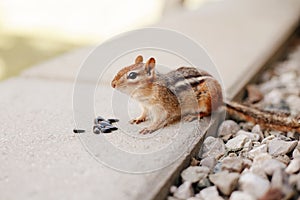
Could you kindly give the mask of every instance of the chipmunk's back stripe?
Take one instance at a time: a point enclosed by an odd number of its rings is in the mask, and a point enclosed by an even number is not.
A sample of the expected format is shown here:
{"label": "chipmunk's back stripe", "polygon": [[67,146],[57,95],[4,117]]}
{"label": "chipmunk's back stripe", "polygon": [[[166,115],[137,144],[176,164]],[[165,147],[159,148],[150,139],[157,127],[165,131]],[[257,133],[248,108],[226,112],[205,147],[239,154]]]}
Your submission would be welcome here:
{"label": "chipmunk's back stripe", "polygon": [[175,85],[175,88],[178,89],[182,89],[188,87],[192,87],[199,84],[203,83],[206,79],[213,78],[210,76],[199,76],[201,77],[197,76],[199,77],[186,78],[177,82]]}

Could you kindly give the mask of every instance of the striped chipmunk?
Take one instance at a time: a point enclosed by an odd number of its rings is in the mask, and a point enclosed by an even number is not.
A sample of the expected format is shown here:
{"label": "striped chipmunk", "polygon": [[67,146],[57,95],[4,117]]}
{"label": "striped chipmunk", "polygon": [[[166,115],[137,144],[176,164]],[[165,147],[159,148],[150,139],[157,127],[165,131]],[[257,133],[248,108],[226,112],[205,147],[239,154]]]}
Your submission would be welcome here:
{"label": "striped chipmunk", "polygon": [[134,64],[123,68],[117,73],[111,83],[112,87],[130,96],[134,99],[139,102],[142,109],[141,115],[129,122],[136,125],[149,119],[151,120],[150,125],[139,132],[143,134],[151,133],[163,127],[178,121],[181,119],[185,121],[190,121],[208,116],[220,108],[225,108],[230,117],[236,119],[259,124],[264,128],[269,128],[284,131],[293,131],[300,132],[300,128],[299,119],[293,118],[286,114],[277,114],[272,112],[264,111],[232,101],[223,101],[222,92],[222,88],[216,79],[208,73],[202,70],[197,69],[193,67],[181,67],[166,74],[162,74],[155,70],[156,62],[154,58],[150,58],[145,64],[143,58],[140,54],[135,60]]}

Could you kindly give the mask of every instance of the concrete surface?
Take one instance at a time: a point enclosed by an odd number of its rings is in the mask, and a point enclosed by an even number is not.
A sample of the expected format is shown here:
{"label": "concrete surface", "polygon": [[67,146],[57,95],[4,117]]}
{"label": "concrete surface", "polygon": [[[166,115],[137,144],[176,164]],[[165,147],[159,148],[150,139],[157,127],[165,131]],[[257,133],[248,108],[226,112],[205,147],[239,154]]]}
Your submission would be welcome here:
{"label": "concrete surface", "polygon": [[[74,124],[72,103],[73,83],[80,65],[91,48],[86,48],[59,58],[28,70],[20,77],[1,82],[0,87],[0,104],[2,125],[0,129],[0,199],[140,199],[160,199],[166,193],[175,173],[180,170],[194,147],[200,144],[207,125],[200,126],[201,130],[193,131],[186,125],[181,126],[187,131],[177,139],[181,142],[171,149],[164,148],[174,141],[173,135],[176,125],[165,129],[159,136],[146,138],[137,137],[136,131],[120,117],[122,121],[117,125],[123,128],[118,132],[108,135],[95,135],[90,132],[92,114],[81,123]],[[277,0],[256,1],[250,0],[228,0],[209,4],[197,11],[189,13],[182,13],[162,21],[159,26],[175,28],[192,37],[205,46],[218,65],[226,86],[226,91],[230,97],[243,85],[254,68],[260,66],[284,40],[289,35],[300,15],[300,2],[292,0],[281,1]],[[143,156],[136,160],[119,157],[121,162],[111,163],[117,159],[106,160],[101,164],[101,156],[115,151],[110,147],[102,146],[101,140],[108,140],[115,146],[130,154],[156,152],[162,148],[166,150],[149,163],[158,165],[172,159],[180,150],[182,154],[175,162],[163,169],[150,173],[137,174],[125,173],[106,167],[110,164],[121,167],[128,166],[125,170],[129,171],[136,167],[144,168],[147,162],[138,162]],[[105,115],[112,114],[107,102],[112,95],[106,84],[110,76],[95,92],[101,92],[103,98],[95,99],[96,114],[101,113]],[[79,136],[73,135],[72,130],[76,126],[80,128],[87,128],[88,132]],[[95,87],[87,82],[90,78],[86,77],[86,81],[80,83],[84,87]],[[131,114],[136,115],[137,110],[133,110]],[[113,113],[117,117],[122,113]],[[128,136],[121,132],[129,132]]]}

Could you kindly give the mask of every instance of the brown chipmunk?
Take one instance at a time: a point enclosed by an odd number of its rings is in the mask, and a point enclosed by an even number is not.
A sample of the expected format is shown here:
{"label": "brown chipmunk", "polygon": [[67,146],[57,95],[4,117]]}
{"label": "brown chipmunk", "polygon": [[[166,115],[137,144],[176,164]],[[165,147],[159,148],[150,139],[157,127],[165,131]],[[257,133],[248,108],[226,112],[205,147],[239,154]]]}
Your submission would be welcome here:
{"label": "brown chipmunk", "polygon": [[224,104],[230,117],[241,120],[248,121],[259,124],[264,128],[270,128],[282,131],[295,131],[300,132],[300,126],[299,121],[284,114],[278,114],[260,110],[256,108],[249,107],[235,102],[223,102],[222,89],[217,80],[207,72],[191,67],[181,67],[166,74],[161,74],[155,71],[155,59],[151,58],[145,63],[143,63],[143,57],[139,55],[135,60],[135,63],[120,70],[111,82],[112,87],[130,96],[139,102],[142,109],[142,114],[137,118],[130,121],[134,125],[146,121],[147,117],[152,119],[152,123],[147,127],[140,131],[141,134],[151,133],[169,124],[171,124],[182,119],[186,121],[191,121],[195,119],[200,119],[210,115]]}

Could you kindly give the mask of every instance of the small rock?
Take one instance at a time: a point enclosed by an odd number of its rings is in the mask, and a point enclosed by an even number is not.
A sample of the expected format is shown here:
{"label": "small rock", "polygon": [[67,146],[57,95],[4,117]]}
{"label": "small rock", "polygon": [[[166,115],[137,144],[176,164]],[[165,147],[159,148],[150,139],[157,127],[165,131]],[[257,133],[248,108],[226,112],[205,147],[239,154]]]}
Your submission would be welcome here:
{"label": "small rock", "polygon": [[246,141],[242,150],[243,153],[247,153],[252,149],[253,143],[251,139]]}
{"label": "small rock", "polygon": [[[254,142],[258,142],[263,140],[264,139],[264,135],[262,131],[258,132],[256,131],[259,131],[255,129],[251,131],[253,132],[252,133],[259,135],[259,141],[252,141]],[[257,127],[258,126],[259,128],[259,125],[254,126]]]}
{"label": "small rock", "polygon": [[289,95],[291,96],[288,96],[286,100],[288,105],[289,105],[290,109],[292,115],[298,115],[296,114],[300,113],[300,98],[298,96],[294,95]]}
{"label": "small rock", "polygon": [[240,129],[239,125],[234,121],[232,120],[225,120],[220,126],[218,130],[218,136],[221,137],[228,135],[233,135],[239,131]]}
{"label": "small rock", "polygon": [[300,157],[300,152],[298,148],[295,148],[292,154],[292,156],[294,159],[298,157]]}
{"label": "small rock", "polygon": [[173,185],[173,186],[170,187],[170,193],[172,194],[176,192],[177,191],[177,187]]}
{"label": "small rock", "polygon": [[259,141],[260,139],[260,135],[256,133],[248,132],[243,130],[239,130],[236,134],[237,135],[243,135],[247,136],[247,138],[253,141]]}
{"label": "small rock", "polygon": [[300,173],[299,173],[295,175],[293,174],[294,175],[290,175],[289,179],[288,183],[289,181],[289,184],[293,186],[294,184],[299,192],[300,190]]}
{"label": "small rock", "polygon": [[195,196],[198,197],[199,197],[203,199],[204,200],[225,200],[221,197],[220,197],[218,192],[216,186],[213,186],[206,188],[200,191],[200,193]]}
{"label": "small rock", "polygon": [[241,190],[250,194],[256,198],[260,198],[261,197],[268,191],[270,187],[270,182],[265,179],[261,178],[261,177],[256,175],[252,173],[244,173],[246,174],[242,174],[239,180],[239,183]]}
{"label": "small rock", "polygon": [[216,160],[220,158],[225,152],[225,146],[223,140],[219,138],[215,138],[210,136],[206,138],[202,146],[202,158],[214,156]]}
{"label": "small rock", "polygon": [[262,153],[254,157],[252,167],[253,165],[262,167],[265,161],[271,160],[272,158],[272,156],[267,153]]}
{"label": "small rock", "polygon": [[185,182],[178,187],[178,188],[174,193],[174,197],[180,199],[186,199],[190,197],[194,196],[194,192],[192,187],[192,183],[187,181],[188,182]]}
{"label": "small rock", "polygon": [[261,177],[262,178],[267,180],[268,178],[265,172],[264,173],[264,169],[260,166],[254,165],[249,169],[250,172],[256,175]]}
{"label": "small rock", "polygon": [[291,82],[293,82],[298,78],[296,74],[295,73],[291,71],[291,72],[282,73],[279,77],[280,82],[284,84]]}
{"label": "small rock", "polygon": [[[261,92],[265,94],[275,88],[279,86],[280,85],[281,85],[277,78],[275,77],[272,78],[266,82],[259,85],[259,88]],[[276,95],[275,93],[274,97]],[[265,102],[265,99],[264,100]]]}
{"label": "small rock", "polygon": [[231,172],[241,172],[242,170],[243,165],[243,161],[242,158],[236,157],[227,157],[223,159],[222,164],[222,170],[227,170]]}
{"label": "small rock", "polygon": [[276,137],[274,135],[270,135],[268,136],[263,139],[261,143],[264,144],[265,144],[270,141],[274,139]]}
{"label": "small rock", "polygon": [[254,133],[261,135],[263,134],[261,128],[259,124],[257,124],[252,128],[251,132]]}
{"label": "small rock", "polygon": [[283,170],[286,166],[286,165],[279,161],[275,159],[270,159],[272,160],[268,160],[263,163],[262,167],[266,174],[269,175],[274,175],[272,174],[276,171],[280,171]]}
{"label": "small rock", "polygon": [[200,161],[200,165],[203,166],[208,167],[210,170],[211,171],[213,170],[216,164],[216,160],[215,158],[211,156],[212,157],[207,157],[203,159]]}
{"label": "small rock", "polygon": [[297,145],[297,141],[285,142],[287,141],[280,140],[276,138],[268,142],[268,149],[269,153],[273,156],[277,156],[286,154],[292,151]]}
{"label": "small rock", "polygon": [[181,173],[181,178],[182,176],[183,181],[186,181],[194,183],[197,182],[203,178],[207,177],[207,176],[210,171],[211,170],[207,167],[203,166],[190,166]]}
{"label": "small rock", "polygon": [[293,159],[285,170],[286,173],[291,174],[298,172],[300,169],[300,157]]}
{"label": "small rock", "polygon": [[197,186],[201,189],[208,187],[212,186],[211,185],[211,183],[207,177],[206,177],[202,179],[198,182]]}
{"label": "small rock", "polygon": [[245,192],[239,191],[234,191],[231,195],[229,199],[230,200],[255,200],[255,198],[249,194]]}
{"label": "small rock", "polygon": [[276,172],[275,170],[273,174],[272,172],[271,187],[274,188],[282,188],[283,186],[283,177],[282,170],[276,170]]}
{"label": "small rock", "polygon": [[243,135],[239,135],[237,136],[232,139],[228,140],[228,141],[225,145],[226,148],[230,151],[237,151],[243,148],[243,146],[245,143],[247,139],[247,136]]}
{"label": "small rock", "polygon": [[248,157],[252,159],[256,156],[261,154],[263,153],[267,153],[267,145],[265,144],[261,144],[263,145],[254,148],[250,151],[248,153]]}
{"label": "small rock", "polygon": [[246,87],[247,95],[246,102],[252,104],[256,103],[262,100],[263,99],[263,95],[260,91],[256,85],[251,84]]}
{"label": "small rock", "polygon": [[280,155],[281,156],[277,156],[275,159],[283,163],[283,164],[288,165],[290,162],[290,158],[286,155]]}
{"label": "small rock", "polygon": [[219,190],[225,195],[230,195],[231,193],[235,188],[237,184],[239,177],[239,173],[230,173],[227,171],[222,171],[222,172],[214,174],[209,175],[209,178],[212,183],[216,185]]}
{"label": "small rock", "polygon": [[280,90],[275,88],[276,89],[271,90],[269,93],[265,94],[264,99],[263,101],[267,104],[271,104],[275,105],[280,104],[281,100],[282,98],[283,100],[283,94]]}

